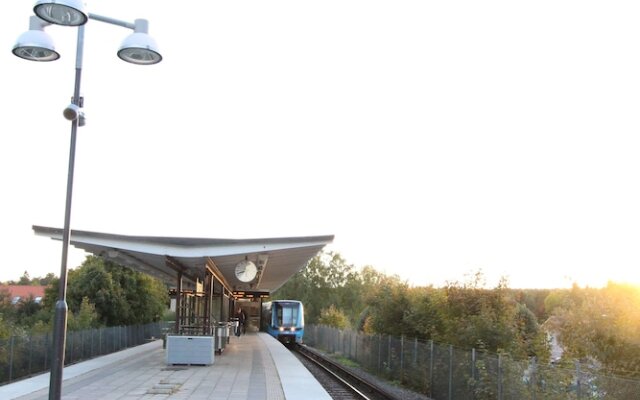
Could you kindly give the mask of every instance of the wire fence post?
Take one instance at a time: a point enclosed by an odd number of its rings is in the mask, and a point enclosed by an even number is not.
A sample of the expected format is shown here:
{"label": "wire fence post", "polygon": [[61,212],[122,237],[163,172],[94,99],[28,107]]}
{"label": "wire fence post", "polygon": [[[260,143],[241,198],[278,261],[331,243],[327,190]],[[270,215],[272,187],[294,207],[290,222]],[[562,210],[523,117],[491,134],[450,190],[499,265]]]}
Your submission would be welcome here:
{"label": "wire fence post", "polygon": [[358,342],[359,334],[357,331],[355,334],[355,344],[354,359],[357,363],[358,359]]}
{"label": "wire fence post", "polygon": [[[471,380],[473,387],[474,389],[476,385],[476,357],[477,357],[475,348],[472,348],[471,357]],[[475,392],[473,396],[475,399]]]}
{"label": "wire fence post", "polygon": [[576,360],[576,394],[577,400],[581,400],[581,369],[580,362]]}
{"label": "wire fence post", "polygon": [[530,367],[531,371],[531,377],[530,384],[531,386],[532,400],[536,400],[537,394],[537,360],[535,356],[534,355],[531,359],[531,363]]}
{"label": "wire fence post", "polygon": [[433,398],[433,379],[434,357],[434,344],[433,340],[430,340],[430,349],[429,370],[429,396]]}
{"label": "wire fence post", "polygon": [[71,364],[73,360],[73,333],[68,331],[67,336],[67,341],[68,345],[66,348],[66,352],[68,353],[65,357],[65,364]]}
{"label": "wire fence post", "polygon": [[12,380],[13,372],[13,366],[14,346],[14,338],[13,334],[10,338],[10,342],[9,365],[9,382],[13,381]]}
{"label": "wire fence post", "polygon": [[91,329],[90,334],[90,358],[93,358],[94,356],[94,329]]}
{"label": "wire fence post", "polygon": [[392,350],[391,342],[391,335],[388,335],[387,338],[388,345],[387,348],[387,367],[390,371],[391,367],[391,348]]}
{"label": "wire fence post", "polygon": [[82,330],[81,332],[80,330],[80,341],[81,345],[80,346],[80,350],[81,358],[83,359],[87,359],[85,347],[86,337],[86,330]]}
{"label": "wire fence post", "polygon": [[403,382],[404,382],[404,335],[401,336],[400,363],[400,381]]}
{"label": "wire fence post", "polygon": [[29,350],[28,369],[28,375],[31,375],[32,371],[32,367],[33,349],[33,345],[32,336],[33,335],[29,334],[29,338],[28,340],[29,346]]}
{"label": "wire fence post", "polygon": [[380,372],[381,364],[381,334],[379,334],[378,337],[378,358],[378,362],[377,369],[378,373]]}
{"label": "wire fence post", "polygon": [[449,361],[448,392],[448,400],[452,400],[453,396],[453,387],[452,389],[453,383],[453,346],[449,344]]}
{"label": "wire fence post", "polygon": [[502,400],[502,355],[500,352],[498,355],[498,377],[497,382],[498,388],[498,400]]}
{"label": "wire fence post", "polygon": [[47,362],[49,349],[50,347],[48,341],[49,343],[49,333],[47,332],[45,336],[44,345],[44,366],[43,370],[47,370]]}

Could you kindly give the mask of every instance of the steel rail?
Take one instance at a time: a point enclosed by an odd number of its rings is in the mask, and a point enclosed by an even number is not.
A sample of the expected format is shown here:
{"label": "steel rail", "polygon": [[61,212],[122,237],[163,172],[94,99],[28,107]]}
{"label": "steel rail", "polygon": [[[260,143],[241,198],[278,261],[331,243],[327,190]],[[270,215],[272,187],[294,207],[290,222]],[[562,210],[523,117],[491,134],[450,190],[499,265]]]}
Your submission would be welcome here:
{"label": "steel rail", "polygon": [[353,373],[346,368],[335,361],[312,350],[303,345],[298,345],[292,349],[324,370],[341,383],[356,396],[364,400],[400,400],[396,397],[377,385]]}

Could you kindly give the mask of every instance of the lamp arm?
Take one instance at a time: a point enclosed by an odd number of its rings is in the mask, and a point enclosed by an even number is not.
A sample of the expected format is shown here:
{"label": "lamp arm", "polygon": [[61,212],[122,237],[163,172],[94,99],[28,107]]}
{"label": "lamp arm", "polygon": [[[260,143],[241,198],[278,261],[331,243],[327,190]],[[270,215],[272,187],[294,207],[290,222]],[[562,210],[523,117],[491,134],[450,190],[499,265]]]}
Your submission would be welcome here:
{"label": "lamp arm", "polygon": [[45,27],[53,24],[44,20],[35,15],[29,17],[29,30],[44,30],[44,26]]}
{"label": "lamp arm", "polygon": [[[109,17],[99,15],[91,13],[88,14],[89,19],[92,19],[110,24],[119,26],[127,28],[138,32],[139,25],[137,20],[133,23],[128,22]],[[148,27],[148,22],[145,20],[141,20],[146,22]],[[147,33],[145,28],[144,33]]]}

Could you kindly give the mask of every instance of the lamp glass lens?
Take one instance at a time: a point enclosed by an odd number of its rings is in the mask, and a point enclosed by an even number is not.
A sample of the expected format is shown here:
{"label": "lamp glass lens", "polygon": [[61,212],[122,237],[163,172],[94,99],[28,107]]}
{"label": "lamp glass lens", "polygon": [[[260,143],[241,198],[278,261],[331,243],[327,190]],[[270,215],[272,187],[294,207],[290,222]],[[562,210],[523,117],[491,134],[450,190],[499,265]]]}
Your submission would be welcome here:
{"label": "lamp glass lens", "polygon": [[25,46],[21,47],[17,47],[12,51],[15,55],[21,58],[33,61],[52,61],[56,60],[61,56],[56,52],[46,48],[31,46]]}
{"label": "lamp glass lens", "polygon": [[68,6],[57,4],[42,4],[35,6],[34,11],[38,16],[44,20],[57,25],[74,26],[82,25],[87,22],[87,16],[83,13],[74,8]]}
{"label": "lamp glass lens", "polygon": [[163,60],[160,54],[152,50],[141,48],[130,47],[128,48],[124,48],[118,51],[118,56],[123,60],[131,63],[143,65],[148,65],[155,64]]}

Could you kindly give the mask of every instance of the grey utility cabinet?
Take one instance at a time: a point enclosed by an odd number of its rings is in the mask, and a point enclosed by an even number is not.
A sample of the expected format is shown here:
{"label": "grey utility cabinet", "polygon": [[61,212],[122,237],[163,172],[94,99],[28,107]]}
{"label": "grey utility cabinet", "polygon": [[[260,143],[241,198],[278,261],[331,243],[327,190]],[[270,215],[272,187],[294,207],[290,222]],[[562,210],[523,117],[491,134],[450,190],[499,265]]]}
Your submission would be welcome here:
{"label": "grey utility cabinet", "polygon": [[188,336],[168,335],[166,343],[166,364],[210,365],[214,363],[215,351],[215,338],[212,336]]}

